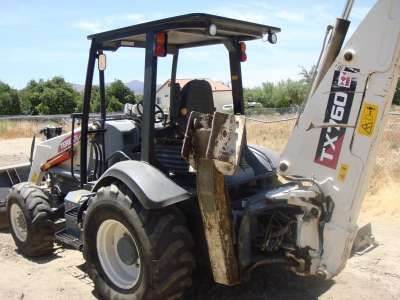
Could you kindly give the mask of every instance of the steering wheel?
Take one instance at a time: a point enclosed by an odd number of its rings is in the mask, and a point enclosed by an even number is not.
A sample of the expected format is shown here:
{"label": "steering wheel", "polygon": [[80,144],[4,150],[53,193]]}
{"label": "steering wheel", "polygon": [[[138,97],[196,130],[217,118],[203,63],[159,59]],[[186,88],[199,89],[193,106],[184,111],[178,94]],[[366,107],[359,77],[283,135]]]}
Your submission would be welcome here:
{"label": "steering wheel", "polygon": [[[155,108],[154,115],[155,123],[160,123],[164,122],[165,118],[165,114],[161,107],[159,105],[155,104]],[[137,103],[137,110],[140,116],[142,117],[143,115],[143,101],[141,101]],[[161,115],[158,117],[157,119],[157,115]]]}

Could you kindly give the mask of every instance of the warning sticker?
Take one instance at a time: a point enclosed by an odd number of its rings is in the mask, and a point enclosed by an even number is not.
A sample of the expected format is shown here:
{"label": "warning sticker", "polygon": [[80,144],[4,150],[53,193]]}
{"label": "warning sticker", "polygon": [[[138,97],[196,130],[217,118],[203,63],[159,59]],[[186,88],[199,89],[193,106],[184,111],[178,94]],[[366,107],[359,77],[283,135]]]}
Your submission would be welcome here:
{"label": "warning sticker", "polygon": [[373,135],[376,124],[378,113],[379,108],[378,105],[365,103],[364,102],[360,117],[360,121],[357,130],[359,134],[369,137]]}
{"label": "warning sticker", "polygon": [[348,173],[349,167],[347,164],[341,164],[338,174],[337,178],[339,182],[344,182],[346,178]]}

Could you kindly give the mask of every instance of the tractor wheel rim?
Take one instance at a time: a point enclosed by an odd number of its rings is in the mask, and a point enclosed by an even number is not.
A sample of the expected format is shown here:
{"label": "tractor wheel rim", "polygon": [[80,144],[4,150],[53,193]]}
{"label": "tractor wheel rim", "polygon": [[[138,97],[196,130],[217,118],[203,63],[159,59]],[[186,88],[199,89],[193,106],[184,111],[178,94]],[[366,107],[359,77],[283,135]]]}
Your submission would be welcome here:
{"label": "tractor wheel rim", "polygon": [[27,225],[25,217],[22,210],[18,204],[13,203],[11,206],[10,211],[10,216],[11,224],[13,231],[15,234],[18,240],[22,241],[20,242],[25,242],[27,238]]}
{"label": "tractor wheel rim", "polygon": [[[97,242],[97,253],[102,268],[105,274],[111,282],[119,288],[124,289],[131,289],[136,285],[139,279],[141,270],[141,263],[137,243],[125,225],[115,220],[110,219],[103,222],[99,227],[96,238]],[[120,244],[124,244],[123,250],[121,250]],[[128,260],[126,256],[133,258]],[[121,255],[127,253],[127,255]]]}

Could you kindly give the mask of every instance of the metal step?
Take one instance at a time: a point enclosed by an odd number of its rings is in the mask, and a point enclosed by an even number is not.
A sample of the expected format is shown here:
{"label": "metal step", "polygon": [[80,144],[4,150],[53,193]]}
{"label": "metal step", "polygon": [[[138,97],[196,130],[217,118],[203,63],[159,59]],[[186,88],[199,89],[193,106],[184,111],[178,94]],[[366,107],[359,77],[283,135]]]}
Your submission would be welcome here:
{"label": "metal step", "polygon": [[74,248],[78,250],[82,250],[83,244],[80,240],[73,235],[70,234],[64,229],[59,231],[55,234],[56,241],[57,241],[63,244]]}
{"label": "metal step", "polygon": [[54,222],[55,227],[55,231],[58,232],[64,230],[66,225],[65,226],[66,222],[64,218],[63,219],[59,219]]}

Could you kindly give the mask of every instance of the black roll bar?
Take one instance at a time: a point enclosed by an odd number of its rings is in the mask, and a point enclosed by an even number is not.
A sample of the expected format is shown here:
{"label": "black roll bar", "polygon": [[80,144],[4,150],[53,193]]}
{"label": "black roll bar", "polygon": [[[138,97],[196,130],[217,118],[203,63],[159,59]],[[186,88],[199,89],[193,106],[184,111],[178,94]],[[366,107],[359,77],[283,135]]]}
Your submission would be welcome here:
{"label": "black roll bar", "polygon": [[82,189],[87,182],[87,155],[88,133],[89,116],[90,108],[90,104],[92,85],[94,71],[97,54],[97,48],[96,41],[97,40],[93,39],[90,48],[87,69],[85,84],[84,93],[82,115],[80,146],[80,185]]}
{"label": "black roll bar", "polygon": [[231,75],[232,95],[233,100],[234,114],[244,115],[244,105],[243,92],[242,79],[240,53],[240,47],[239,42],[232,40],[227,40],[223,42],[229,53],[230,71]]}
{"label": "black roll bar", "polygon": [[141,160],[151,163],[153,163],[154,143],[154,112],[156,92],[157,70],[157,56],[155,56],[153,50],[155,42],[155,32],[148,32],[146,35],[145,66],[143,100],[143,115],[141,135],[142,136],[141,153]]}

